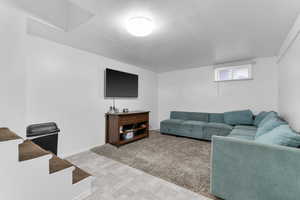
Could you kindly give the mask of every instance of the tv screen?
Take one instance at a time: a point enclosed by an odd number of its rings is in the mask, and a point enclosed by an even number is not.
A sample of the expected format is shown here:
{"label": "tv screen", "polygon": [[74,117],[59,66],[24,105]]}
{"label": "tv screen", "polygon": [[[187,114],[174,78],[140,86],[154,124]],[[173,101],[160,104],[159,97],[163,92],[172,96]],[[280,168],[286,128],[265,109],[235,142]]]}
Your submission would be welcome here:
{"label": "tv screen", "polygon": [[110,69],[107,68],[105,72],[105,97],[138,97],[138,75],[123,72]]}

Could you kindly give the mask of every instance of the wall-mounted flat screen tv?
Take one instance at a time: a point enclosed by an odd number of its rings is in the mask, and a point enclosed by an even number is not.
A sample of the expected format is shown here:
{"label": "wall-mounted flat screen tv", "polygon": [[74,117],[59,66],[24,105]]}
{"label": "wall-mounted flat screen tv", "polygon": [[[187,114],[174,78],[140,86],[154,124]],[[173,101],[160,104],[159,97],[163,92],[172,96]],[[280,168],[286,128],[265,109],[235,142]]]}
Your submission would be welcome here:
{"label": "wall-mounted flat screen tv", "polygon": [[114,97],[118,98],[119,97],[130,98],[134,98],[138,97],[138,75],[134,74],[127,73],[107,68],[105,71],[105,97]]}

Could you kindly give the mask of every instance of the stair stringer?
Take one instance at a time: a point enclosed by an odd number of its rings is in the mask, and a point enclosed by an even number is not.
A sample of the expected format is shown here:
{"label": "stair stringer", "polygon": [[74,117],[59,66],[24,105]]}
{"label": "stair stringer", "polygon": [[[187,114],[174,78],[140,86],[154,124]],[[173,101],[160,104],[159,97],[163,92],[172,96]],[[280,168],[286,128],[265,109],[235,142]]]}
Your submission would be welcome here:
{"label": "stair stringer", "polygon": [[11,200],[51,200],[55,199],[74,200],[80,200],[85,198],[92,193],[92,181],[95,179],[91,176],[86,178],[75,184],[72,184],[72,173],[76,168],[73,166],[51,174],[49,172],[49,161],[52,157],[52,153],[32,159],[23,161],[19,161],[19,145],[23,143],[24,139],[16,139],[14,140],[9,140],[0,142],[0,155],[1,159],[0,170],[0,199]]}
{"label": "stair stringer", "polygon": [[1,142],[0,143],[0,151],[1,163],[1,167],[7,166],[10,167],[17,164],[18,162],[19,153],[18,149],[18,145],[22,143],[23,141],[23,139],[18,139],[16,140],[12,140]]}
{"label": "stair stringer", "polygon": [[41,157],[30,160],[19,162],[18,161],[5,166],[1,166],[0,175],[1,178],[0,185],[1,190],[0,195],[0,199],[11,200],[40,200],[41,197],[45,200],[61,199],[72,200],[73,197],[72,173],[75,167],[70,167],[52,174],[49,174],[49,161],[53,155],[49,154]]}

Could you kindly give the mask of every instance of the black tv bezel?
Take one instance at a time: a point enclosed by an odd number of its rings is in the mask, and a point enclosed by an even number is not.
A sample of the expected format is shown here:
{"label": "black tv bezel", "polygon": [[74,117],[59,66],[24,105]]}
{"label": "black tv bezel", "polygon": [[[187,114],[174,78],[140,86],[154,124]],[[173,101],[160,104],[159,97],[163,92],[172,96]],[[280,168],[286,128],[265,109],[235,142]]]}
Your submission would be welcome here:
{"label": "black tv bezel", "polygon": [[[104,71],[104,98],[108,99],[123,98],[138,98],[139,96],[139,76],[138,74],[130,73],[118,70],[117,70],[110,68],[106,68]],[[107,86],[106,88],[107,82],[107,70],[115,71],[118,72],[126,74],[133,75],[137,77],[137,95],[135,96],[107,96]]]}

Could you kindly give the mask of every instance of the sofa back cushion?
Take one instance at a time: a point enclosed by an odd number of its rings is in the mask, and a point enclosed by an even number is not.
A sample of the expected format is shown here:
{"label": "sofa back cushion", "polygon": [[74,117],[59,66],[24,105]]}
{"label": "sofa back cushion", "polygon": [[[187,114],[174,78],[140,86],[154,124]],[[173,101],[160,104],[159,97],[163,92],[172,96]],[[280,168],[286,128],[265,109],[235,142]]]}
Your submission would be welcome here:
{"label": "sofa back cushion", "polygon": [[273,111],[269,112],[267,114],[261,121],[258,125],[258,127],[262,126],[270,119],[274,117],[278,117],[278,113]]}
{"label": "sofa back cushion", "polygon": [[288,125],[281,125],[281,126],[274,128],[272,131],[268,132],[268,133],[256,138],[255,141],[260,143],[267,144],[273,144],[286,146],[293,147],[299,147],[300,145],[300,135],[292,130]]}
{"label": "sofa back cushion", "polygon": [[184,112],[176,111],[172,111],[170,117],[172,119],[177,119],[188,120],[199,121],[208,122],[209,120],[209,115],[208,113],[192,112]]}
{"label": "sofa back cushion", "polygon": [[285,125],[288,123],[284,121],[283,120],[276,116],[277,117],[270,117],[265,121],[263,125],[258,127],[256,134],[256,138],[268,133],[269,132],[275,128],[280,126],[281,125]]}
{"label": "sofa back cushion", "polygon": [[224,120],[224,113],[210,113],[209,116],[209,122],[216,123],[225,123]]}
{"label": "sofa back cushion", "polygon": [[257,115],[255,117],[254,124],[255,126],[259,126],[260,122],[268,115],[268,112],[264,111],[261,112]]}
{"label": "sofa back cushion", "polygon": [[232,125],[253,125],[253,113],[249,110],[242,110],[240,111],[225,112],[224,115],[224,119],[225,123]]}

